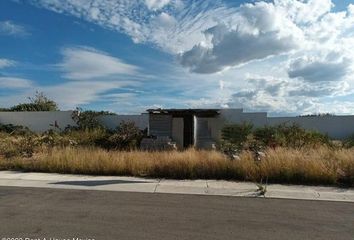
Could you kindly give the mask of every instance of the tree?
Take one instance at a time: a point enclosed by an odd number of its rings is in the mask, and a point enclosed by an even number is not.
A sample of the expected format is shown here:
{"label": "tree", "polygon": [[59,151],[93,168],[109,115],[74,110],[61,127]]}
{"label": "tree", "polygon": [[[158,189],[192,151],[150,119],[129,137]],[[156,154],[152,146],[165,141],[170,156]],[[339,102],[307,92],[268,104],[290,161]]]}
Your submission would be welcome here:
{"label": "tree", "polygon": [[106,111],[101,111],[83,110],[82,108],[78,107],[77,106],[76,111],[73,112],[72,119],[77,123],[78,127],[74,127],[74,128],[82,130],[91,130],[99,128],[103,129],[104,127],[100,122],[98,118],[100,116],[111,115],[115,115],[117,114]]}
{"label": "tree", "polygon": [[30,102],[28,103],[22,103],[14,106],[9,109],[9,111],[57,111],[59,110],[58,106],[56,102],[48,98],[43,92],[39,92],[37,91],[34,97],[28,97],[28,98]]}

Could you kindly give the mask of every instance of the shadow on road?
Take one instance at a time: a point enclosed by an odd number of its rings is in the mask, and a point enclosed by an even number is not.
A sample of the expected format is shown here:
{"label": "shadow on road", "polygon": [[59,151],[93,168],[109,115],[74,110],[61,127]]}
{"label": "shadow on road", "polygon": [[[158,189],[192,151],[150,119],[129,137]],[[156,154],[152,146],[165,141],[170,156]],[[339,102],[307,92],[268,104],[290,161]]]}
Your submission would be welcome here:
{"label": "shadow on road", "polygon": [[92,181],[66,181],[51,183],[52,184],[64,185],[68,185],[87,186],[98,186],[116,184],[125,184],[144,183],[149,183],[151,182],[143,181],[139,181],[121,180],[96,180]]}

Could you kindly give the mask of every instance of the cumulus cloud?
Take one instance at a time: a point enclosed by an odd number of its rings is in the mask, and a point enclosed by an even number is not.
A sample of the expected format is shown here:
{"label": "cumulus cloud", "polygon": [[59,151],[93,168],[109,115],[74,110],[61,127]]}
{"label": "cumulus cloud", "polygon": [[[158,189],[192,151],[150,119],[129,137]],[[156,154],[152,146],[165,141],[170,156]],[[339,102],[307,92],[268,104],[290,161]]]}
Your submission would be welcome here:
{"label": "cumulus cloud", "polygon": [[0,69],[3,68],[11,67],[16,65],[16,62],[14,61],[13,60],[0,58]]}
{"label": "cumulus cloud", "polygon": [[307,24],[317,22],[319,18],[329,12],[334,5],[331,0],[308,0],[304,1],[292,0],[275,0],[274,2],[276,6],[287,11],[287,15],[291,18],[291,20],[298,24]]}
{"label": "cumulus cloud", "polygon": [[229,30],[223,25],[218,25],[208,30],[205,34],[212,35],[212,47],[204,46],[201,44],[195,46],[189,51],[183,53],[180,58],[180,61],[182,65],[189,68],[192,72],[201,73],[212,73],[219,72],[226,68],[243,64],[254,60],[258,60],[266,58],[270,56],[276,55],[287,52],[297,47],[297,41],[291,36],[280,37],[277,32],[270,32],[253,34],[247,33],[243,33],[238,30]]}
{"label": "cumulus cloud", "polygon": [[350,59],[343,58],[335,61],[328,59],[319,59],[306,57],[302,57],[304,58],[297,59],[291,62],[290,66],[288,70],[288,74],[290,78],[300,78],[306,81],[313,82],[321,82],[338,81],[344,78],[350,70],[351,63]]}
{"label": "cumulus cloud", "polygon": [[247,81],[247,86],[242,90],[238,91],[232,95],[227,105],[231,107],[240,107],[248,110],[267,111],[275,113],[309,113],[317,112],[315,108],[320,103],[320,99],[323,98],[346,95],[351,93],[347,83],[345,81],[339,82],[330,82],[324,85],[320,83],[309,83],[305,81],[288,79],[289,78],[280,79],[272,77],[265,77],[255,76],[245,80]]}
{"label": "cumulus cloud", "polygon": [[203,73],[212,73],[219,72],[228,67],[237,66],[255,60],[263,59],[272,56],[288,52],[298,48],[300,44],[304,44],[304,38],[302,30],[286,15],[280,5],[262,2],[257,2],[253,4],[246,4],[241,6],[228,23],[219,24],[204,31],[205,38],[211,42],[202,42],[182,54],[180,60],[182,65],[189,68],[192,72]]}
{"label": "cumulus cloud", "polygon": [[25,27],[19,24],[17,24],[11,21],[0,21],[0,35],[18,36],[22,37],[26,36],[30,34]]}
{"label": "cumulus cloud", "polygon": [[138,69],[136,66],[128,64],[117,58],[111,56],[106,53],[97,50],[93,48],[83,47],[75,47],[73,48],[64,48],[62,51],[63,58],[63,62],[57,65],[64,73],[64,77],[70,79],[79,80],[92,79],[102,77],[107,77],[117,75],[125,75],[136,74]]}

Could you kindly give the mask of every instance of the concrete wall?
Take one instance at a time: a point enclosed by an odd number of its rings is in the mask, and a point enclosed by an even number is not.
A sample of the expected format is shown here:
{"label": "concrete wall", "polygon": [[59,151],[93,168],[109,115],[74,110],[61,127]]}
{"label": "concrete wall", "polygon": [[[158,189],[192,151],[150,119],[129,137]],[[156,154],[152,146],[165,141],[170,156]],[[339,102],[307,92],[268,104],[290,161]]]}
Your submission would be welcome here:
{"label": "concrete wall", "polygon": [[177,143],[176,144],[179,149],[182,149],[183,147],[184,128],[184,122],[183,118],[172,118],[172,140]]}
{"label": "concrete wall", "polygon": [[223,123],[236,123],[241,122],[242,119],[241,116],[243,113],[243,109],[221,109],[220,111],[220,115],[219,117]]}
{"label": "concrete wall", "polygon": [[221,109],[220,111],[220,115],[216,117],[208,119],[208,124],[210,129],[211,135],[213,140],[217,142],[221,139],[221,131],[223,127],[227,124],[240,124],[244,122],[248,122],[252,123],[255,127],[259,127],[263,126],[267,124],[267,113],[263,112],[250,113],[246,113],[241,109]]}
{"label": "concrete wall", "polygon": [[241,122],[248,122],[252,123],[254,127],[261,127],[267,124],[267,113],[263,112],[255,113],[242,113],[241,118]]}
{"label": "concrete wall", "polygon": [[76,122],[72,118],[72,111],[54,111],[52,112],[0,112],[0,124],[10,124],[23,126],[27,127],[31,130],[37,132],[43,132],[50,129],[55,129],[55,122],[62,130],[69,125],[76,126]]}
{"label": "concrete wall", "polygon": [[[267,113],[246,113],[241,109],[221,109],[218,117],[205,119],[208,123],[208,128],[212,138],[215,142],[221,139],[221,128],[226,124],[248,122],[253,123],[255,127],[267,125],[273,126],[285,123],[291,124],[294,123],[299,124],[303,129],[314,130],[326,134],[335,139],[343,139],[354,133],[354,116],[331,116],[309,117],[267,117]],[[72,118],[73,111],[56,111],[54,112],[0,112],[0,124],[9,124],[25,126],[34,131],[41,132],[51,129],[55,129],[55,122],[62,130],[69,125],[76,126]],[[158,132],[150,133],[154,135],[172,136],[177,143],[183,145],[183,123],[181,126],[180,120],[172,120],[171,116],[155,116],[151,119],[150,124],[154,124],[154,128]],[[142,114],[140,115],[109,115],[99,117],[99,120],[105,127],[113,129],[117,127],[123,121],[134,121],[138,127],[143,130],[149,126],[149,114]]]}
{"label": "concrete wall", "polygon": [[131,121],[129,122],[134,122],[137,127],[142,130],[148,128],[149,121],[149,117],[148,114],[143,114],[139,115],[109,115],[99,116],[98,119],[100,123],[104,126],[109,129],[113,129],[117,128],[120,124],[120,123],[124,121],[126,122]]}
{"label": "concrete wall", "polygon": [[227,124],[239,124],[244,122],[248,122],[252,123],[256,127],[261,127],[267,125],[274,126],[285,123],[290,124],[294,123],[298,124],[303,128],[309,130],[314,130],[324,134],[328,134],[331,138],[336,139],[344,139],[353,134],[354,132],[354,116],[326,116],[304,117],[267,117],[267,113],[263,112],[255,113],[246,113],[241,110],[243,109],[221,109],[219,116],[215,118],[211,118],[208,120],[211,131],[212,138],[216,141],[221,140],[221,129]]}
{"label": "concrete wall", "polygon": [[309,130],[314,130],[324,134],[328,134],[331,138],[336,139],[344,139],[348,137],[354,133],[354,116],[318,116],[314,117],[268,117],[268,125],[273,126],[285,123],[290,124],[294,123],[298,124],[303,128]]}
{"label": "concrete wall", "polygon": [[[73,126],[77,126],[76,122],[72,118],[73,111],[54,111],[52,112],[0,112],[0,124],[10,124],[24,126],[35,132],[42,132],[46,131],[50,129],[55,129],[55,121],[62,131],[69,125]],[[142,114],[140,115],[107,115],[98,117],[99,122],[104,126],[110,129],[114,129],[119,126],[121,122],[126,121],[133,121],[142,131],[148,127],[148,118],[149,118],[147,114]]]}

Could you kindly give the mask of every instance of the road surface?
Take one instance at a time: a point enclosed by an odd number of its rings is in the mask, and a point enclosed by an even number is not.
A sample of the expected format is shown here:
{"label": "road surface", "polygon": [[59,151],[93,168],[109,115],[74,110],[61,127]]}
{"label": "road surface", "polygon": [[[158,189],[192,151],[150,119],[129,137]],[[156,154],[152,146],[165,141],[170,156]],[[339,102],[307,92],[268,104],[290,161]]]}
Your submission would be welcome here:
{"label": "road surface", "polygon": [[191,239],[195,240],[204,239],[279,239],[283,240],[302,239],[322,239],[354,239],[354,203],[269,199],[187,195],[139,193],[53,189],[31,188],[0,187],[0,239],[8,238],[37,239],[94,239],[98,240],[149,239],[159,239],[163,240],[178,239]]}

